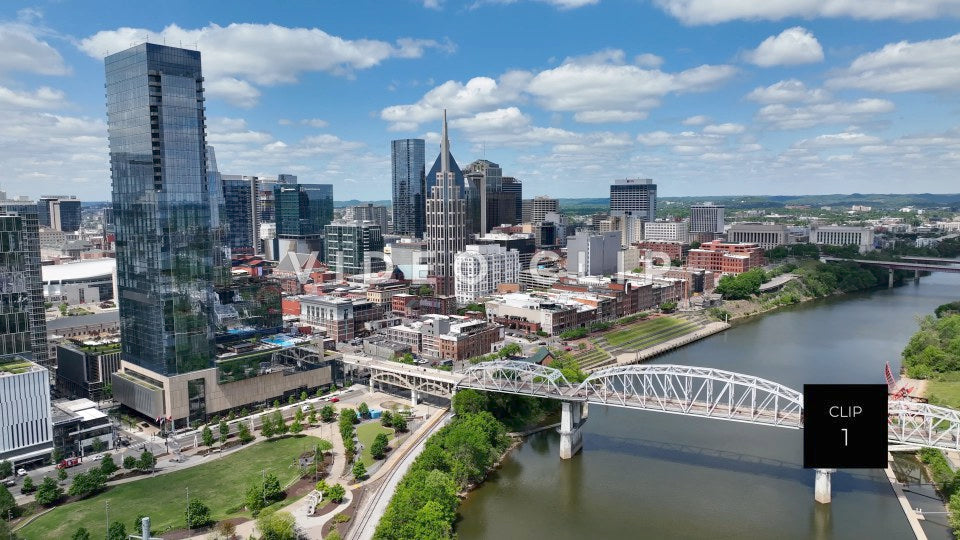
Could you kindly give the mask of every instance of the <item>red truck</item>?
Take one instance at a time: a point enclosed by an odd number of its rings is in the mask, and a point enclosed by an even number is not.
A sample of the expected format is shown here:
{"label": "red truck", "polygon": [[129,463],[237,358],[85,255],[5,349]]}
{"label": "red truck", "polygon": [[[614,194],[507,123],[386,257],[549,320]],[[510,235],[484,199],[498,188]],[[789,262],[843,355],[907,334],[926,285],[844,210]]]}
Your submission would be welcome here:
{"label": "red truck", "polygon": [[58,464],[56,468],[61,469],[69,468],[78,465],[82,462],[82,458],[78,457],[74,457],[72,458],[67,458],[63,460]]}

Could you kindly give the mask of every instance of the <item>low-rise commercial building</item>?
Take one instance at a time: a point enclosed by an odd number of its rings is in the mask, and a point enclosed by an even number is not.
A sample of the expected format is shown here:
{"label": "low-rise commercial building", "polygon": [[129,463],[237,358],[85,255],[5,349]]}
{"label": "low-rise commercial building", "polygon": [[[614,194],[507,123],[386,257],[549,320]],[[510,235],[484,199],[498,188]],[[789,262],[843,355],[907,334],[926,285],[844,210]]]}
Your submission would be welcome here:
{"label": "low-rise commercial building", "polygon": [[94,402],[88,399],[78,399],[70,401],[63,400],[54,402],[51,413],[53,426],[53,446],[61,451],[64,456],[81,456],[95,451],[98,447],[107,450],[113,449],[115,445],[115,439],[113,426],[107,414],[99,410]]}
{"label": "low-rise commercial building", "polygon": [[57,346],[57,360],[56,383],[57,388],[62,394],[74,399],[87,399],[97,402],[110,396],[103,393],[110,382],[112,374],[120,369],[120,346],[119,337],[103,339],[67,340]]}
{"label": "low-rise commercial building", "polygon": [[417,321],[384,329],[380,333],[383,339],[391,344],[390,349],[397,351],[408,348],[414,353],[441,360],[463,360],[489,353],[493,345],[503,339],[503,330],[501,326],[487,321],[452,315],[428,315]]}
{"label": "low-rise commercial building", "polygon": [[687,256],[687,264],[688,268],[700,269],[729,274],[739,274],[755,268],[762,267],[764,263],[763,251],[757,243],[726,243],[716,240],[701,245],[699,249],[691,249]]}
{"label": "low-rise commercial building", "polygon": [[684,244],[689,243],[689,225],[687,221],[673,222],[653,221],[655,222],[646,222],[643,227],[643,240],[657,242],[677,242]]}
{"label": "low-rise commercial building", "polygon": [[872,228],[866,227],[842,226],[816,226],[810,228],[810,242],[814,244],[835,246],[856,245],[860,253],[865,253],[874,249],[874,232]]}
{"label": "low-rise commercial building", "polygon": [[764,249],[771,249],[778,246],[790,243],[790,236],[786,225],[769,223],[744,222],[732,224],[727,232],[727,238],[728,242],[733,244],[740,243],[753,243]]}
{"label": "low-rise commercial building", "polygon": [[50,380],[48,370],[20,355],[0,356],[0,460],[7,460],[18,463],[40,460],[46,458],[52,450],[53,436],[51,417]]}

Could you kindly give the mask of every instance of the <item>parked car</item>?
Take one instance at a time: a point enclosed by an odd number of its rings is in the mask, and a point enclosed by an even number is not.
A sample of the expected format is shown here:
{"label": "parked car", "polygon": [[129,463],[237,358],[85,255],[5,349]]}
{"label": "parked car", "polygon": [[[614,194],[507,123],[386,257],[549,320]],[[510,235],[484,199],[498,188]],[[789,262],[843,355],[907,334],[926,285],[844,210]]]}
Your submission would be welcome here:
{"label": "parked car", "polygon": [[16,485],[16,480],[15,478],[11,478],[3,481],[4,485],[8,487],[11,487]]}
{"label": "parked car", "polygon": [[94,462],[95,461],[99,461],[103,459],[104,455],[102,454],[98,454],[93,457]]}
{"label": "parked car", "polygon": [[340,401],[338,397],[333,397],[329,400],[333,403],[336,403]]}
{"label": "parked car", "polygon": [[17,470],[17,475],[20,476],[25,476],[27,475],[27,471],[23,468],[21,468]]}

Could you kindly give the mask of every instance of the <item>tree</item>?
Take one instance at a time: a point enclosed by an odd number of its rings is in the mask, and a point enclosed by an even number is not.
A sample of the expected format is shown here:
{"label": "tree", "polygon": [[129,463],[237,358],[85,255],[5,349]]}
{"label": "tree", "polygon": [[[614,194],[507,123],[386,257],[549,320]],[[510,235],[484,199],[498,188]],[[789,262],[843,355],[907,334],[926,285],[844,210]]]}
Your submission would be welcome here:
{"label": "tree", "polygon": [[407,420],[404,416],[399,414],[394,414],[396,415],[392,415],[392,424],[396,431],[402,433],[407,431]]}
{"label": "tree", "polygon": [[301,422],[301,424],[304,419],[304,414],[302,408],[298,407],[294,412],[294,419]]}
{"label": "tree", "polygon": [[254,438],[250,431],[245,422],[241,422],[238,426],[238,439],[244,444],[251,442]]}
{"label": "tree", "polygon": [[86,528],[80,527],[74,533],[71,538],[71,540],[92,540],[89,533]]}
{"label": "tree", "polygon": [[148,517],[145,514],[139,513],[133,522],[133,526],[132,526],[131,530],[136,534],[142,531],[142,521],[144,517]]}
{"label": "tree", "polygon": [[294,516],[288,512],[279,511],[275,512],[266,513],[258,518],[257,523],[257,528],[260,532],[260,540],[296,540],[297,534]]}
{"label": "tree", "polygon": [[342,540],[342,538],[337,529],[336,530],[335,528],[330,531],[326,537],[324,537],[324,540]]}
{"label": "tree", "polygon": [[278,409],[279,409],[280,405],[280,403],[279,399],[275,399],[273,403],[273,408]]}
{"label": "tree", "polygon": [[245,417],[249,416],[249,412],[247,408],[245,407],[241,409],[240,413],[240,417]]}
{"label": "tree", "polygon": [[209,447],[213,445],[214,439],[212,431],[208,425],[203,428],[201,435],[203,444],[203,445]]}
{"label": "tree", "polygon": [[141,455],[139,459],[137,464],[137,468],[142,471],[152,470],[156,463],[156,458],[150,451],[144,450]]}
{"label": "tree", "polygon": [[275,434],[275,430],[271,416],[267,414],[263,414],[260,418],[261,418],[261,432],[263,436],[270,438]]}
{"label": "tree", "polygon": [[273,422],[276,433],[280,435],[286,434],[289,430],[281,411],[274,411]]}
{"label": "tree", "polygon": [[213,521],[210,515],[210,509],[198,498],[192,498],[189,502],[185,516],[189,528],[199,528],[209,525]]}
{"label": "tree", "polygon": [[135,470],[138,466],[138,462],[137,458],[131,455],[129,455],[124,457],[122,464],[123,468],[129,470]]}
{"label": "tree", "polygon": [[277,501],[282,499],[284,495],[280,482],[276,475],[272,473],[268,473],[264,478],[262,482],[264,493],[264,495],[269,502]]}
{"label": "tree", "polygon": [[389,442],[387,435],[383,433],[376,434],[376,436],[370,447],[370,451],[373,458],[378,460],[384,457],[388,448]]}
{"label": "tree", "polygon": [[300,421],[296,419],[290,424],[289,431],[294,434],[298,434],[303,431],[303,427]]}
{"label": "tree", "polygon": [[218,427],[220,436],[220,442],[222,446],[226,441],[229,436],[230,429],[226,421],[221,420]]}
{"label": "tree", "polygon": [[23,483],[21,487],[21,494],[28,494],[34,492],[36,489],[33,480],[29,476],[25,478]]}
{"label": "tree", "polygon": [[324,454],[332,450],[333,446],[331,442],[325,439],[320,439],[316,444],[315,449],[316,453],[320,454]]}
{"label": "tree", "polygon": [[661,311],[665,313],[671,313],[676,310],[677,306],[677,301],[664,301],[660,306]]}
{"label": "tree", "polygon": [[64,459],[64,455],[62,449],[58,448],[54,448],[51,454],[51,459],[53,464],[60,463]]}
{"label": "tree", "polygon": [[57,478],[60,483],[64,482],[68,477],[68,475],[66,470],[62,468],[58,469],[57,470]]}
{"label": "tree", "polygon": [[63,490],[53,478],[46,476],[42,481],[37,490],[35,498],[38,503],[44,506],[51,506],[57,503],[63,496]]}
{"label": "tree", "polygon": [[92,449],[94,453],[103,452],[106,448],[106,444],[101,438],[95,438],[92,444]]}
{"label": "tree", "polygon": [[498,355],[502,358],[519,356],[523,353],[522,348],[518,343],[512,342],[505,345],[501,348]]}
{"label": "tree", "polygon": [[352,474],[357,481],[361,480],[365,476],[367,472],[365,467],[362,461],[357,461],[354,465],[352,469]]}
{"label": "tree", "polygon": [[0,463],[0,478],[5,478],[13,474],[13,467],[11,461],[2,460]]}
{"label": "tree", "polygon": [[317,412],[316,410],[312,408],[309,413],[308,422],[312,425],[317,423]]}
{"label": "tree", "polygon": [[112,456],[108,454],[104,456],[100,466],[100,470],[105,476],[109,476],[118,470],[118,467]]}
{"label": "tree", "polygon": [[14,496],[9,491],[5,485],[0,484],[0,519],[5,519],[10,515],[16,515],[17,511],[17,505]]}
{"label": "tree", "polygon": [[368,406],[365,402],[361,402],[358,407],[357,410],[361,417],[366,418],[368,418],[370,414],[369,408]]}
{"label": "tree", "polygon": [[81,498],[86,498],[102,490],[105,486],[106,478],[99,469],[92,469],[85,473],[80,473],[75,476],[68,492],[69,495]]}
{"label": "tree", "polygon": [[325,406],[321,408],[320,412],[321,420],[324,422],[330,422],[335,418],[336,412],[333,406],[329,405],[325,405]]}
{"label": "tree", "polygon": [[459,415],[470,414],[480,412],[487,409],[487,398],[486,394],[470,389],[465,389],[457,392],[453,397],[452,403],[454,411]]}
{"label": "tree", "polygon": [[337,483],[330,487],[325,494],[332,502],[337,503],[341,503],[344,499],[346,490],[341,484]]}
{"label": "tree", "polygon": [[107,534],[107,540],[126,540],[128,535],[124,523],[117,521],[115,521],[110,524]]}
{"label": "tree", "polygon": [[291,394],[288,399],[288,404],[292,405],[293,404],[296,402],[296,396],[292,394]]}
{"label": "tree", "polygon": [[384,410],[382,414],[380,419],[381,421],[381,425],[385,427],[390,427],[392,424],[392,413],[388,410]]}
{"label": "tree", "polygon": [[302,391],[300,395],[300,401],[305,401],[308,399],[308,395],[306,391]]}

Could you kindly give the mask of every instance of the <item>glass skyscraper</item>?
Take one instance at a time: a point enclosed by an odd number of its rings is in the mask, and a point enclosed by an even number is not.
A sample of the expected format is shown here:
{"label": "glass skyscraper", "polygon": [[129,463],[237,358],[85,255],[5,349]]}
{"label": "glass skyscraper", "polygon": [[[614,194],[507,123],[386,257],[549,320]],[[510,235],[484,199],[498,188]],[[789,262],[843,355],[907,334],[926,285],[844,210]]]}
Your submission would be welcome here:
{"label": "glass skyscraper", "polygon": [[304,236],[323,235],[324,227],[333,220],[333,186],[329,184],[300,184],[286,185],[276,184],[274,188],[274,192],[277,236]]}
{"label": "glass skyscraper", "polygon": [[393,230],[395,234],[423,237],[425,229],[425,200],[428,193],[425,182],[425,141],[421,139],[402,139],[392,141],[391,146],[392,168],[392,188]]}
{"label": "glass skyscraper", "polygon": [[13,355],[22,355],[45,367],[49,367],[44,307],[38,229],[37,206],[31,202],[0,202],[0,361]]}
{"label": "glass skyscraper", "polygon": [[214,280],[219,271],[213,265],[219,259],[214,242],[214,226],[220,201],[211,201],[206,143],[203,85],[200,52],[146,43],[106,57],[105,62],[113,206],[116,231],[117,272],[123,360],[162,375],[175,375],[212,367],[214,354]]}
{"label": "glass skyscraper", "polygon": [[234,253],[251,254],[256,253],[259,242],[259,227],[260,221],[257,209],[257,200],[259,185],[258,178],[254,176],[228,175],[222,175],[222,183],[225,201],[225,217],[229,227],[228,243]]}

